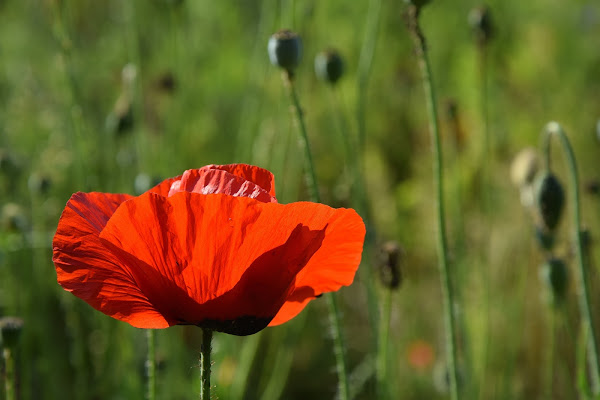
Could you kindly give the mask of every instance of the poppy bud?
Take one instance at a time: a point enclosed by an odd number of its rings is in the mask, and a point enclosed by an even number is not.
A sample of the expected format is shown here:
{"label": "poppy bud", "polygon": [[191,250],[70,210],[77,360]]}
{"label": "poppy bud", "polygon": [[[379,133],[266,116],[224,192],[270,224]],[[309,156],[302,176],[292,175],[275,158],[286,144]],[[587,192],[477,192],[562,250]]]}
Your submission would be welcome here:
{"label": "poppy bud", "polygon": [[18,342],[21,331],[24,323],[22,319],[14,317],[2,317],[0,320],[0,331],[2,339],[2,344],[4,348],[13,349],[15,348]]}
{"label": "poppy bud", "polygon": [[482,46],[486,45],[493,36],[494,32],[494,28],[489,7],[483,5],[472,9],[469,13],[468,20],[477,41],[478,45]]}
{"label": "poppy bud", "polygon": [[546,172],[536,180],[534,191],[537,209],[542,222],[545,228],[551,231],[555,229],[559,222],[565,202],[564,193],[562,186],[556,177],[551,172]]}
{"label": "poppy bud", "polygon": [[300,36],[291,30],[284,29],[277,32],[271,36],[268,42],[268,51],[270,60],[272,64],[286,70],[289,74],[296,68],[300,61],[302,54],[302,42]]}
{"label": "poppy bud", "polygon": [[379,271],[381,283],[387,288],[392,289],[396,289],[402,284],[402,275],[400,267],[401,249],[397,242],[393,241],[388,241],[381,246],[381,254],[382,260]]}
{"label": "poppy bud", "polygon": [[335,84],[343,74],[344,70],[344,66],[343,61],[339,53],[333,49],[329,49],[321,52],[315,57],[315,73],[320,80],[327,82],[331,84]]}
{"label": "poppy bud", "polygon": [[540,277],[550,290],[552,301],[557,304],[563,301],[568,287],[568,271],[566,266],[563,261],[557,258],[550,258],[541,266],[540,273]]}

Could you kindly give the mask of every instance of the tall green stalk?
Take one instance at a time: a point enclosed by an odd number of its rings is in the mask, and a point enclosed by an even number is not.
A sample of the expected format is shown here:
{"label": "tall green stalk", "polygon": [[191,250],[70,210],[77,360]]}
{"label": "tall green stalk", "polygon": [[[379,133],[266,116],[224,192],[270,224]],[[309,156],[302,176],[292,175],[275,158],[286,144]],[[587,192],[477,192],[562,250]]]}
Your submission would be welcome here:
{"label": "tall green stalk", "polygon": [[16,400],[15,387],[15,376],[14,357],[12,352],[9,347],[5,347],[3,350],[4,365],[5,371],[4,383],[5,399],[8,400]]}
{"label": "tall green stalk", "polygon": [[446,355],[447,359],[451,398],[455,400],[459,399],[457,371],[457,352],[454,314],[453,309],[453,290],[451,282],[447,252],[447,245],[443,190],[443,183],[442,152],[435,95],[432,82],[430,66],[426,49],[425,39],[419,24],[419,6],[412,4],[408,6],[407,22],[409,30],[412,36],[422,76],[427,106],[433,150],[433,170],[436,202],[435,211],[438,226],[437,233],[437,249],[439,260],[438,264],[441,277],[441,287],[443,299]]}
{"label": "tall green stalk", "polygon": [[210,380],[211,370],[211,362],[212,340],[213,332],[209,329],[202,328],[202,340],[200,358],[200,400],[210,400],[210,392],[211,384]]}
{"label": "tall green stalk", "polygon": [[[341,324],[341,317],[335,294],[331,293],[325,293],[328,302],[331,327],[334,343],[334,350],[336,361],[336,369],[338,376],[338,394],[340,400],[349,400],[348,372],[345,356],[345,345],[342,333]],[[308,183],[312,201],[320,203],[321,201],[318,187],[313,159],[302,110],[298,99],[292,74],[287,71],[283,71],[284,84],[288,90],[295,113],[299,128],[304,149]]]}
{"label": "tall green stalk", "polygon": [[152,329],[146,329],[147,348],[146,371],[146,400],[156,400],[156,367],[155,344],[155,331]]}
{"label": "tall green stalk", "polygon": [[569,171],[569,178],[571,182],[569,193],[573,210],[573,231],[577,263],[578,284],[577,293],[583,328],[588,339],[587,354],[589,364],[591,384],[594,395],[600,394],[600,360],[598,350],[598,336],[593,321],[590,294],[590,286],[582,237],[581,219],[579,191],[579,181],[576,162],[573,150],[564,131],[558,122],[550,122],[545,127],[543,134],[543,148],[546,166],[549,169],[551,159],[550,146],[552,136],[557,136],[562,146]]}

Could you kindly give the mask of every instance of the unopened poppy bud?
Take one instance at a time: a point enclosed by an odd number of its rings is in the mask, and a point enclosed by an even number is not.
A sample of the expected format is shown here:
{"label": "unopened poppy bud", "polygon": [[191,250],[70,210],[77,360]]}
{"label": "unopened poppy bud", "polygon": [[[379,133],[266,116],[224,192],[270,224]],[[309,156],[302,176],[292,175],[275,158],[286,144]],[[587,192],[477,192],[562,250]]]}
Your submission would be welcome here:
{"label": "unopened poppy bud", "polygon": [[555,229],[559,222],[564,206],[564,191],[556,176],[549,172],[544,172],[537,180],[535,184],[535,200],[538,213],[545,228],[551,231]]}
{"label": "unopened poppy bud", "polygon": [[381,252],[382,260],[379,271],[380,273],[380,280],[384,286],[390,289],[396,289],[402,284],[402,275],[400,267],[401,257],[401,249],[397,242],[393,241],[388,241],[382,245]]}
{"label": "unopened poppy bud", "polygon": [[289,73],[293,72],[299,63],[302,55],[302,42],[300,36],[291,30],[284,29],[277,32],[270,37],[268,44],[268,50],[270,61],[274,65],[284,69]]}
{"label": "unopened poppy bud", "polygon": [[343,61],[339,53],[334,49],[329,49],[321,52],[315,57],[315,73],[320,80],[327,82],[331,84],[335,84],[343,74],[344,70],[344,66]]}
{"label": "unopened poppy bud", "polygon": [[556,304],[560,303],[564,298],[566,294],[568,286],[568,271],[564,262],[557,258],[550,258],[541,266],[540,273],[540,277],[542,281],[550,290],[552,297],[552,301]]}
{"label": "unopened poppy bud", "polygon": [[0,320],[0,330],[2,338],[2,345],[4,348],[13,349],[15,348],[18,342],[22,329],[24,323],[22,319],[14,317],[2,317]]}
{"label": "unopened poppy bud", "polygon": [[469,13],[468,20],[477,41],[478,45],[483,46],[487,44],[494,34],[494,28],[490,8],[484,5],[473,8]]}

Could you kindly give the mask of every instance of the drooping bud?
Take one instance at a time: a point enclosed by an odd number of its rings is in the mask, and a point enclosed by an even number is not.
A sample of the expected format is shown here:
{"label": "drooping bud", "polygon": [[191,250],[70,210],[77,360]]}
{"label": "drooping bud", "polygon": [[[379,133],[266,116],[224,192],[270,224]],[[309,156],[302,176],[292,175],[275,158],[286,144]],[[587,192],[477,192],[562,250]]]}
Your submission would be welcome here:
{"label": "drooping bud", "polygon": [[340,79],[344,71],[344,63],[338,51],[334,49],[327,49],[316,55],[315,62],[315,72],[318,78],[333,85]]}
{"label": "drooping bud", "polygon": [[398,243],[394,241],[388,241],[381,246],[381,262],[379,270],[380,280],[384,286],[390,289],[396,289],[402,284],[402,275],[400,266],[402,253],[401,249]]}
{"label": "drooping bud", "polygon": [[300,36],[296,33],[287,29],[282,29],[271,36],[268,42],[268,52],[271,63],[285,70],[291,74],[299,64],[302,56],[302,42]]}
{"label": "drooping bud", "polygon": [[540,278],[550,291],[551,295],[551,299],[554,304],[559,304],[564,300],[568,287],[569,280],[567,267],[562,260],[553,257],[549,259],[541,266],[540,273]]}
{"label": "drooping bud", "polygon": [[555,229],[559,222],[565,202],[564,191],[556,176],[549,172],[545,172],[537,179],[534,186],[535,198],[535,202],[539,216],[544,228],[551,231]]}
{"label": "drooping bud", "polygon": [[494,28],[490,8],[484,5],[473,8],[470,12],[468,18],[469,23],[473,31],[476,41],[479,46],[485,46],[494,35]]}
{"label": "drooping bud", "polygon": [[18,342],[24,323],[21,318],[11,317],[2,317],[0,320],[0,331],[2,339],[2,345],[4,348],[13,349],[15,348]]}

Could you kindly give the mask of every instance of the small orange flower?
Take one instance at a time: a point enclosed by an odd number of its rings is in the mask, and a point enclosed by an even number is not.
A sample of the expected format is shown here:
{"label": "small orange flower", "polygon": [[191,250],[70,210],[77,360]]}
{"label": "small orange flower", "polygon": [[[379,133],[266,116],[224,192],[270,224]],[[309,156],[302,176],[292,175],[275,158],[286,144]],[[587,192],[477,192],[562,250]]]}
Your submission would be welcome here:
{"label": "small orange flower", "polygon": [[414,368],[418,370],[424,370],[431,366],[433,362],[435,357],[433,348],[426,340],[419,339],[412,342],[409,346],[407,355],[410,365]]}
{"label": "small orange flower", "polygon": [[104,193],[74,193],[61,216],[53,243],[53,259],[60,285],[101,312],[140,328],[163,328],[179,324],[192,325],[237,335],[256,333],[267,326],[284,323],[298,314],[308,302],[323,293],[337,290],[352,283],[361,258],[365,229],[361,217],[352,209],[334,209],[322,204],[301,202],[284,205],[276,201],[273,175],[267,170],[245,164],[213,165],[187,171],[181,176],[166,180],[140,196]]}

